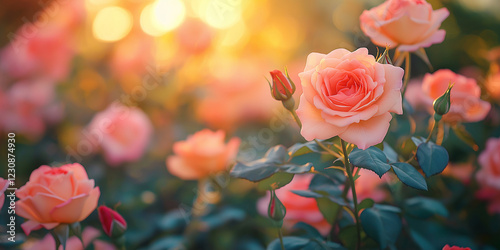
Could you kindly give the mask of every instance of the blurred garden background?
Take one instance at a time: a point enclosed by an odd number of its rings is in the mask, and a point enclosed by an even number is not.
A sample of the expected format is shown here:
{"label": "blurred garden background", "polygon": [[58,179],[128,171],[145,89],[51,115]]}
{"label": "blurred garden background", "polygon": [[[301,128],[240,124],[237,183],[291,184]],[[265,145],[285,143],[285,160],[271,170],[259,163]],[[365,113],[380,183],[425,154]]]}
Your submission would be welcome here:
{"label": "blurred garden background", "polygon": [[[16,133],[16,188],[25,185],[32,171],[42,165],[59,166],[68,163],[81,163],[102,192],[98,204],[114,208],[127,220],[126,249],[167,249],[177,244],[182,237],[191,239],[191,249],[264,249],[277,235],[266,214],[258,213],[257,200],[267,194],[254,183],[225,175],[226,181],[218,201],[195,229],[188,226],[198,186],[196,181],[179,179],[166,169],[166,158],[173,154],[172,145],[205,128],[225,131],[226,138],[239,137],[241,141],[237,161],[246,162],[260,158],[270,147],[279,144],[289,147],[298,142],[304,142],[292,117],[271,95],[267,81],[270,71],[287,69],[298,89],[294,96],[297,102],[301,92],[299,73],[303,71],[307,55],[312,52],[327,53],[337,48],[355,49],[366,46],[374,56],[380,51],[361,30],[359,18],[362,12],[384,2],[372,0],[316,0],[312,1],[282,0],[146,0],[20,0],[2,2],[0,9],[0,176],[7,178],[7,134]],[[485,249],[500,249],[500,215],[488,212],[487,203],[474,197],[478,185],[473,177],[478,168],[477,157],[484,149],[488,138],[500,136],[500,82],[495,89],[486,89],[484,83],[500,70],[500,33],[500,0],[428,0],[434,9],[446,7],[451,13],[441,26],[446,32],[445,41],[425,49],[434,70],[446,68],[477,80],[485,100],[492,102],[492,110],[483,122],[464,124],[478,148],[469,146],[450,130],[446,130],[443,145],[449,152],[451,165],[466,166],[429,179],[429,191],[404,190],[407,196],[425,196],[440,200],[448,209],[447,216],[435,216],[423,222],[414,221],[414,227],[426,228],[427,235],[420,234],[402,245],[409,249],[432,249],[450,243]],[[101,137],[92,128],[96,122],[118,103],[131,108],[132,120],[118,122],[114,141],[105,145],[94,142]],[[2,234],[0,246],[9,249],[32,247],[47,234],[46,230],[35,231],[26,238],[19,228],[16,243],[9,243]],[[425,136],[428,131],[428,114],[415,112],[414,124],[401,122],[404,132],[416,124],[416,132]],[[412,78],[416,81],[432,70],[418,56],[412,55]],[[83,227],[101,228],[96,211],[81,223]],[[386,139],[396,144],[406,140],[394,130]],[[1,210],[0,229],[7,223],[7,204]],[[428,245],[417,243],[423,237]],[[297,233],[291,230],[286,235]]]}

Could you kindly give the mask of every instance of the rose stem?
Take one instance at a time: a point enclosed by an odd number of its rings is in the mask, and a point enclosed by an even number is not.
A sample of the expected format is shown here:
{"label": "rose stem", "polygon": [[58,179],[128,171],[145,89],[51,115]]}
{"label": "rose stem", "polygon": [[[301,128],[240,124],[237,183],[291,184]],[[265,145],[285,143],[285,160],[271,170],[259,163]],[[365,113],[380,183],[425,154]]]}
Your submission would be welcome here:
{"label": "rose stem", "polygon": [[357,236],[357,248],[355,249],[360,249],[361,237],[361,231],[359,218],[358,211],[358,205],[354,178],[352,169],[350,165],[347,153],[347,151],[345,143],[343,139],[341,139],[341,143],[344,156],[344,160],[345,166],[350,184],[352,191],[353,200],[354,206],[354,214],[356,222]]}
{"label": "rose stem", "polygon": [[286,250],[285,249],[283,241],[283,236],[281,228],[282,227],[278,228],[278,232],[281,248],[282,250]]}
{"label": "rose stem", "polygon": [[408,82],[410,78],[411,67],[410,58],[410,54],[409,52],[405,52],[405,70],[403,86],[402,97],[402,101],[404,101],[404,97],[406,92]]}

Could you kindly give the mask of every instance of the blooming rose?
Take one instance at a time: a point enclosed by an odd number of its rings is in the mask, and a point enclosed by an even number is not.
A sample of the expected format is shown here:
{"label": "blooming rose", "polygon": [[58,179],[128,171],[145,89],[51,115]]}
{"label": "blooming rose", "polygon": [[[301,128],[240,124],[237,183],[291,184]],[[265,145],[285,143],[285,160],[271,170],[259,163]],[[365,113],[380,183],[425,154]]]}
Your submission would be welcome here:
{"label": "blooming rose", "polygon": [[29,235],[32,230],[36,230],[42,228],[51,229],[62,223],[69,224],[84,220],[96,208],[100,192],[99,188],[94,186],[94,180],[89,180],[86,172],[82,165],[75,163],[52,168],[45,165],[40,167],[32,172],[28,182],[17,191],[16,195],[19,199],[16,203],[16,214],[29,220],[21,225],[26,234]]}
{"label": "blooming rose", "polygon": [[369,10],[365,10],[360,17],[361,28],[366,35],[370,37],[373,43],[380,46],[388,46],[393,48],[397,46],[399,51],[414,51],[423,47],[428,47],[433,44],[440,43],[444,40],[446,34],[445,30],[438,30],[442,22],[448,17],[449,13],[447,9],[443,8],[433,11],[432,6],[424,0],[388,0],[382,4]]}
{"label": "blooming rose", "polygon": [[92,135],[92,143],[96,146],[100,146],[104,152],[105,159],[110,165],[115,166],[125,162],[130,162],[138,160],[144,153],[147,146],[151,138],[153,130],[152,124],[146,114],[138,108],[134,107],[127,107],[117,103],[113,103],[105,110],[95,115],[85,132]]}
{"label": "blooming rose", "polygon": [[451,246],[451,248],[448,244],[446,245],[441,249],[444,250],[471,250],[471,248],[467,247],[463,248],[465,247]]}
{"label": "blooming rose", "polygon": [[[380,188],[381,184],[385,183],[375,172],[365,169],[360,169],[359,174],[359,178],[355,181],[356,192],[358,201],[361,201],[367,198],[373,199],[376,202],[380,202],[384,200],[387,196],[387,194],[384,190]],[[348,196],[352,197],[352,192],[350,192]],[[385,174],[383,178],[386,176]]]}
{"label": "blooming rose", "polygon": [[227,144],[224,141],[225,135],[224,131],[220,130],[216,132],[205,129],[188,137],[187,140],[176,142],[173,146],[174,155],[167,158],[166,164],[169,171],[174,175],[182,179],[187,180],[201,179],[207,177],[212,174],[223,171],[235,160],[240,143],[240,138],[231,138]]}
{"label": "blooming rose", "polygon": [[[112,250],[117,249],[111,244],[97,239],[101,234],[98,230],[92,227],[86,227],[82,233],[82,238],[84,245],[82,247],[82,242],[75,235],[67,239],[66,245],[66,249],[75,250],[83,250],[93,243],[93,249],[98,250]],[[51,234],[47,234],[43,239],[34,241],[29,241],[22,245],[22,249],[27,250],[52,250],[56,249],[56,244],[54,238]],[[64,246],[60,246],[58,250],[62,250]]]}
{"label": "blooming rose", "polygon": [[488,207],[489,213],[500,213],[500,138],[490,138],[487,142],[485,150],[480,154],[478,160],[481,167],[476,176],[478,183],[482,186],[481,190],[475,195],[480,199],[487,200],[491,201]]}
{"label": "blooming rose", "polygon": [[302,124],[301,134],[306,140],[321,139],[327,139],[338,135],[341,139],[357,145],[362,150],[383,141],[389,127],[392,116],[390,112],[402,114],[402,103],[400,90],[402,85],[403,69],[387,64],[376,63],[374,56],[368,55],[367,48],[361,48],[353,52],[342,49],[337,49],[326,55],[312,52],[308,57],[304,72],[299,74],[303,90],[297,112]]}
{"label": "blooming rose", "polygon": [[5,199],[5,195],[4,193],[9,186],[9,181],[5,179],[1,178],[0,179],[0,210],[2,209]]}
{"label": "blooming rose", "polygon": [[[292,181],[285,186],[275,191],[278,198],[286,208],[286,213],[283,226],[289,229],[299,222],[305,222],[315,227],[318,231],[324,235],[328,233],[331,227],[329,223],[324,218],[318,207],[315,199],[308,198],[300,196],[291,192],[293,190],[308,190],[309,185],[313,177],[313,174],[295,175]],[[260,199],[257,204],[257,208],[260,214],[267,217],[267,211],[270,199],[270,195],[269,192],[266,196]]]}
{"label": "blooming rose", "polygon": [[451,93],[451,106],[449,112],[443,116],[443,120],[449,122],[476,122],[485,118],[491,107],[490,103],[487,102],[480,99],[481,90],[475,80],[455,73],[447,69],[442,69],[430,74],[428,73],[424,76],[421,88],[422,88],[422,92],[411,89],[413,92],[407,91],[408,95],[421,95],[420,100],[430,113],[433,113],[433,101],[437,98],[444,94],[450,84],[454,84]]}

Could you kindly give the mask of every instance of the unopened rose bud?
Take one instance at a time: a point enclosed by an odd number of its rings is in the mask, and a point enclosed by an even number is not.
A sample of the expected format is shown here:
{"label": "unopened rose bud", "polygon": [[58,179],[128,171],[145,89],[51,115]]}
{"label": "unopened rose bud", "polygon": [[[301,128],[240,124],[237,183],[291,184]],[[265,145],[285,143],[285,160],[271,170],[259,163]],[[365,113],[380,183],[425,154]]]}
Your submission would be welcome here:
{"label": "unopened rose bud", "polygon": [[98,209],[98,215],[104,231],[109,237],[113,238],[117,238],[123,235],[127,227],[127,224],[123,217],[117,212],[108,207],[104,206],[100,206]]}
{"label": "unopened rose bud", "polygon": [[389,51],[389,47],[386,47],[386,48],[382,55],[381,54],[379,58],[378,56],[377,62],[383,64],[391,64],[391,65],[393,64],[389,56],[388,51]]}
{"label": "unopened rose bud", "polygon": [[274,99],[281,101],[285,101],[291,98],[292,96],[295,91],[295,86],[289,77],[284,75],[281,71],[277,70],[275,70],[270,72],[272,79],[271,89],[271,93]]}
{"label": "unopened rose bud", "polygon": [[450,97],[450,93],[453,86],[451,83],[445,93],[441,96],[434,100],[433,105],[433,106],[435,113],[441,116],[447,113],[450,109],[451,104]]}
{"label": "unopened rose bud", "polygon": [[286,214],[286,208],[278,198],[274,190],[271,191],[271,196],[268,208],[268,216],[273,220],[277,222],[282,222],[282,221]]}

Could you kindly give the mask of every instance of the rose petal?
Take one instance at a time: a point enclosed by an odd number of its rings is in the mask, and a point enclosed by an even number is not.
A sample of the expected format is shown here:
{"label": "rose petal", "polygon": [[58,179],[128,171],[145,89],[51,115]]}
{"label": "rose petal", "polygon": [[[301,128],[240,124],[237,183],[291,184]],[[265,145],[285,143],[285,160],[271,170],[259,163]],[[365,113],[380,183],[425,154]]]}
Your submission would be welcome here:
{"label": "rose petal", "polygon": [[301,133],[304,138],[309,141],[315,139],[328,139],[333,137],[343,132],[347,128],[340,128],[326,122],[321,116],[321,112],[306,100],[303,94],[300,99],[300,103],[298,108],[296,112],[302,122],[302,126]]}
{"label": "rose petal", "polygon": [[366,121],[362,121],[359,123],[350,125],[343,133],[339,134],[339,137],[347,142],[355,144],[359,148],[364,150],[364,149],[382,142],[386,135],[389,127],[392,116],[390,113],[385,113],[385,114],[378,116]]}

